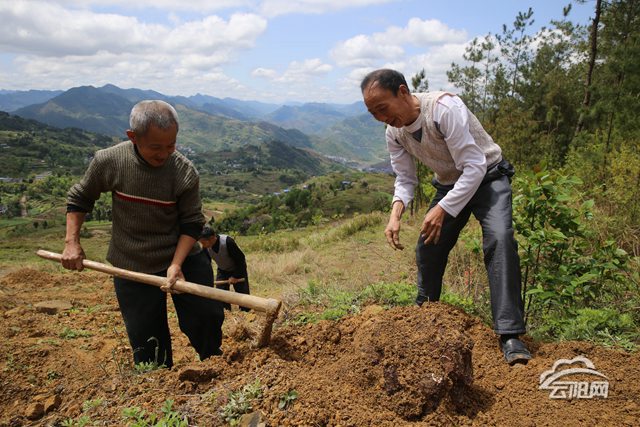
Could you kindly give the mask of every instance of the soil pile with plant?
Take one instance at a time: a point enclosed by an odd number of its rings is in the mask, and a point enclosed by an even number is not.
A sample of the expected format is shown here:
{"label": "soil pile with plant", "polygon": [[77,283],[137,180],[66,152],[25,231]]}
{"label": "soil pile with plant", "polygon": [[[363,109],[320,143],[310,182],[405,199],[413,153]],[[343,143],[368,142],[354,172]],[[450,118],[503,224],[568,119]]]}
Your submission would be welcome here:
{"label": "soil pile with plant", "polygon": [[[232,311],[225,322],[224,355],[199,362],[178,328],[175,316],[169,316],[174,339],[175,365],[171,370],[131,365],[130,351],[109,277],[96,273],[51,273],[25,268],[0,277],[0,314],[0,426],[41,425],[152,425],[156,424],[209,426],[235,424],[247,413],[271,426],[324,425],[339,426],[468,425],[636,425],[640,415],[640,358],[638,354],[600,347],[583,342],[539,343],[526,340],[535,357],[528,365],[508,366],[502,359],[494,332],[480,321],[451,306],[439,303],[416,307],[366,307],[360,314],[340,320],[298,325],[277,322],[269,348],[252,349],[251,332],[261,325],[261,315]],[[608,382],[608,397],[551,399],[548,390],[539,389],[541,375],[561,359],[571,359],[580,355],[587,357]],[[583,374],[571,379],[577,381],[593,381]]]}

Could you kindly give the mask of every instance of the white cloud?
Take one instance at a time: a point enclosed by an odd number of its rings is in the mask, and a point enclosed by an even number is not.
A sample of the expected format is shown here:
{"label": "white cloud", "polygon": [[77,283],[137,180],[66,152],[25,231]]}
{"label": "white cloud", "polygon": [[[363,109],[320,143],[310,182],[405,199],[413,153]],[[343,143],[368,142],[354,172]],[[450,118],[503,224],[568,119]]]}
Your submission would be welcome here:
{"label": "white cloud", "polygon": [[332,59],[341,67],[371,67],[383,61],[389,61],[395,58],[403,58],[406,44],[420,48],[425,48],[455,42],[463,42],[467,40],[466,32],[452,29],[437,20],[427,20],[423,21],[417,18],[411,18],[404,28],[395,26],[389,27],[385,32],[375,33],[369,36],[361,34],[339,43],[330,52]]}
{"label": "white cloud", "polygon": [[265,0],[260,3],[259,9],[262,14],[269,17],[273,17],[281,15],[294,13],[307,14],[317,14],[349,8],[383,4],[397,1],[399,0]]}
{"label": "white cloud", "polygon": [[[3,81],[14,87],[20,87],[35,88],[39,85],[50,88],[66,88],[85,84],[98,85],[112,83],[126,87],[148,87],[151,83],[162,92],[176,94],[178,87],[189,88],[188,93],[200,88],[200,84],[223,81],[227,85],[235,81],[225,76],[220,67],[233,61],[241,51],[252,48],[267,26],[267,20],[255,14],[237,13],[226,19],[213,15],[184,21],[174,16],[167,24],[148,24],[133,16],[93,12],[89,10],[64,8],[59,4],[36,1],[18,1],[14,2],[0,2],[0,50],[3,54]],[[236,80],[233,87],[239,86]]]}
{"label": "white cloud", "polygon": [[277,80],[288,83],[295,81],[300,82],[309,80],[313,76],[323,75],[328,73],[332,70],[332,66],[324,63],[318,58],[313,58],[301,62],[295,61],[291,62],[288,68],[285,72],[282,77]]}
{"label": "white cloud", "polygon": [[259,67],[259,68],[254,69],[251,74],[254,77],[260,77],[268,79],[275,79],[277,76],[277,71],[272,69],[263,68]]}
{"label": "white cloud", "polygon": [[305,14],[318,14],[350,8],[363,7],[400,1],[402,0],[188,0],[184,1],[166,0],[49,0],[49,3],[54,3],[65,7],[88,8],[92,6],[125,8],[129,10],[136,10],[155,9],[176,12],[194,12],[207,13],[233,9],[242,9],[254,11],[268,17],[273,17],[292,13]]}
{"label": "white cloud", "polygon": [[336,62],[338,66],[347,67],[362,67],[367,66],[381,59],[385,60],[404,55],[404,49],[400,45],[387,42],[376,36],[372,37],[363,35],[359,35],[338,44],[330,53],[332,59]]}
{"label": "white cloud", "polygon": [[396,27],[392,27],[387,30],[382,37],[396,40],[401,43],[409,43],[416,46],[425,46],[455,42],[463,42],[467,40],[467,36],[465,31],[452,29],[436,19],[424,20],[417,18],[411,18],[406,27],[402,28]]}
{"label": "white cloud", "polygon": [[170,51],[180,54],[186,52],[200,52],[205,55],[213,49],[228,51],[240,48],[249,48],[253,46],[257,37],[266,30],[267,24],[265,20],[257,15],[243,14],[234,14],[227,22],[217,16],[209,16],[199,21],[193,21],[187,22],[171,30],[165,39],[160,42],[164,51]]}
{"label": "white cloud", "polygon": [[263,85],[255,85],[259,88],[259,93],[254,92],[253,97],[259,94],[262,98],[272,102],[301,101],[329,102],[335,98],[335,89],[330,81],[329,76],[334,67],[329,64],[325,63],[319,58],[313,58],[302,61],[292,61],[284,72],[280,73],[273,69],[260,67],[253,70],[251,76],[258,78],[264,78],[270,80],[266,91]]}
{"label": "white cloud", "polygon": [[267,23],[264,18],[251,14],[233,14],[228,21],[216,16],[207,16],[200,20],[181,23],[174,28],[162,25],[140,22],[137,18],[115,14],[95,13],[90,11],[65,9],[59,6],[40,2],[2,2],[0,6],[0,19],[5,25],[0,26],[0,46],[9,51],[16,53],[32,53],[51,56],[80,55],[92,55],[100,51],[119,53],[128,52],[142,54],[154,51],[168,51],[177,54],[199,52],[207,55],[213,50],[223,50],[227,51],[252,47],[257,37],[266,30]]}
{"label": "white cloud", "polygon": [[[333,19],[340,13],[354,17],[354,30],[365,21],[370,25],[393,21],[393,16],[378,17],[369,13],[383,8],[370,6],[409,0],[195,0],[182,2],[173,0],[0,0],[0,89],[66,89],[74,86],[112,83],[122,87],[153,89],[169,95],[189,95],[197,92],[245,99],[344,102],[360,99],[359,84],[365,73],[381,66],[389,66],[404,72],[407,78],[424,67],[433,89],[446,85],[446,72],[452,61],[460,62],[467,35],[436,20],[409,19],[374,33],[357,35],[335,44],[330,52],[316,50],[336,36],[330,25],[310,45],[288,51],[281,45],[269,46],[275,40],[295,41],[296,34],[278,26],[287,19],[274,19],[272,23],[266,18],[288,14],[328,14],[313,20]],[[260,67],[260,61],[269,54],[269,67]]]}
{"label": "white cloud", "polygon": [[162,10],[179,11],[196,11],[205,13],[223,10],[231,8],[238,8],[248,6],[256,8],[256,0],[187,0],[183,1],[169,0],[64,0],[49,0],[48,3],[56,3],[65,7],[88,8],[92,6],[126,8],[130,10],[142,10],[154,8]]}
{"label": "white cloud", "polygon": [[101,50],[116,51],[143,49],[153,46],[153,41],[166,35],[166,29],[160,26],[140,23],[136,18],[112,14],[100,14],[79,10],[67,10],[60,7],[42,2],[18,2],[0,2],[0,5],[0,40],[0,46],[6,51],[35,53],[43,55],[60,56],[68,54],[87,55]]}
{"label": "white cloud", "polygon": [[268,79],[275,83],[286,83],[286,84],[307,82],[316,77],[321,77],[326,75],[332,71],[333,67],[329,64],[323,63],[321,59],[317,58],[313,58],[302,61],[292,61],[282,75],[278,75],[277,71],[273,69],[263,68],[257,68],[252,71],[251,75],[255,77],[260,77]]}

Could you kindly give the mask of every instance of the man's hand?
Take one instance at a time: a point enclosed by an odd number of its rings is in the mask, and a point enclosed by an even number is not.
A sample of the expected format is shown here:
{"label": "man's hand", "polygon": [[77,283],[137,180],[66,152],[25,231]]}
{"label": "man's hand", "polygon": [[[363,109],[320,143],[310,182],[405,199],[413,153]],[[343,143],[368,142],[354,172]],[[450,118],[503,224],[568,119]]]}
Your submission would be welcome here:
{"label": "man's hand", "polygon": [[66,242],[63,250],[61,263],[64,268],[71,270],[83,271],[83,264],[82,262],[86,257],[83,249],[79,242]]}
{"label": "man's hand", "polygon": [[176,264],[171,264],[167,271],[167,280],[166,285],[160,287],[160,289],[167,293],[178,294],[182,292],[172,289],[178,279],[185,280],[185,278],[180,265]]}
{"label": "man's hand", "polygon": [[424,244],[427,245],[431,243],[437,244],[439,240],[442,227],[446,214],[446,212],[440,205],[436,204],[433,208],[429,210],[423,222],[421,229],[421,236],[424,240]]}
{"label": "man's hand", "polygon": [[385,229],[385,235],[390,246],[395,250],[403,250],[404,246],[400,242],[399,238],[400,228],[400,221],[402,214],[404,210],[404,204],[400,201],[398,201],[393,204],[392,209],[387,227]]}
{"label": "man's hand", "polygon": [[233,285],[237,284],[240,280],[240,279],[233,277],[229,277],[228,279],[228,283],[232,285]]}

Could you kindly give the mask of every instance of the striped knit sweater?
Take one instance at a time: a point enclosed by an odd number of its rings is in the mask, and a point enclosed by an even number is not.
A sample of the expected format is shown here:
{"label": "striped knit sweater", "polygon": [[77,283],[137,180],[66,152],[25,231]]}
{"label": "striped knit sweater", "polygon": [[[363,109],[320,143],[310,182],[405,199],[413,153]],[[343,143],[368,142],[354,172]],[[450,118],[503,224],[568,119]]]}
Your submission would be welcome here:
{"label": "striped knit sweater", "polygon": [[148,273],[156,273],[167,269],[173,257],[180,234],[188,234],[196,239],[204,223],[199,192],[199,177],[195,168],[189,160],[178,152],[174,152],[162,167],[151,167],[137,153],[133,143],[126,141],[109,148],[97,151],[82,180],[70,188],[67,203],[89,213],[102,192],[112,192],[112,235],[106,260],[117,267]]}

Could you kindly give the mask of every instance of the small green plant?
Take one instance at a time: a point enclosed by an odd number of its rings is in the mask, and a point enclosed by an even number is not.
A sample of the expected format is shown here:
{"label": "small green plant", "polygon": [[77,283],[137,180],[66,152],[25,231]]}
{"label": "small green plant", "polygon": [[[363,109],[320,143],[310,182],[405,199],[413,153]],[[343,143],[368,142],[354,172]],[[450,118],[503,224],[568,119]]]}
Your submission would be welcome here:
{"label": "small green plant", "polygon": [[57,379],[61,377],[61,375],[59,372],[52,370],[51,370],[47,372],[47,380],[50,381]]}
{"label": "small green plant", "polygon": [[278,408],[282,410],[286,409],[298,398],[298,394],[296,390],[290,390],[282,396],[280,397],[279,401]]}
{"label": "small green plant", "polygon": [[167,367],[163,364],[160,364],[160,366],[157,362],[153,361],[149,361],[151,362],[141,362],[137,363],[134,365],[134,369],[137,374],[142,374],[164,368]]}
{"label": "small green plant", "polygon": [[88,425],[91,421],[90,417],[85,415],[84,415],[75,420],[70,418],[63,421],[62,420],[61,426],[66,427],[83,427]]}
{"label": "small green plant", "polygon": [[129,427],[145,427],[149,426],[166,427],[187,427],[189,424],[187,417],[178,412],[173,409],[174,400],[167,399],[164,403],[161,409],[161,415],[153,414],[149,414],[144,410],[138,407],[123,408],[122,415]]}
{"label": "small green plant", "polygon": [[62,331],[60,332],[59,337],[65,339],[73,339],[83,337],[89,337],[93,335],[88,331],[82,330],[83,329],[78,330],[72,329],[68,327],[64,327]]}
{"label": "small green plant", "polygon": [[262,386],[260,381],[258,378],[254,383],[245,385],[241,390],[230,393],[228,401],[221,409],[221,417],[232,426],[236,426],[240,418],[244,414],[249,413],[252,409],[252,405],[254,401],[262,397]]}
{"label": "small green plant", "polygon": [[82,405],[82,408],[83,412],[89,412],[89,411],[102,405],[103,403],[103,399],[99,398],[95,398],[97,399],[92,399],[84,401]]}

